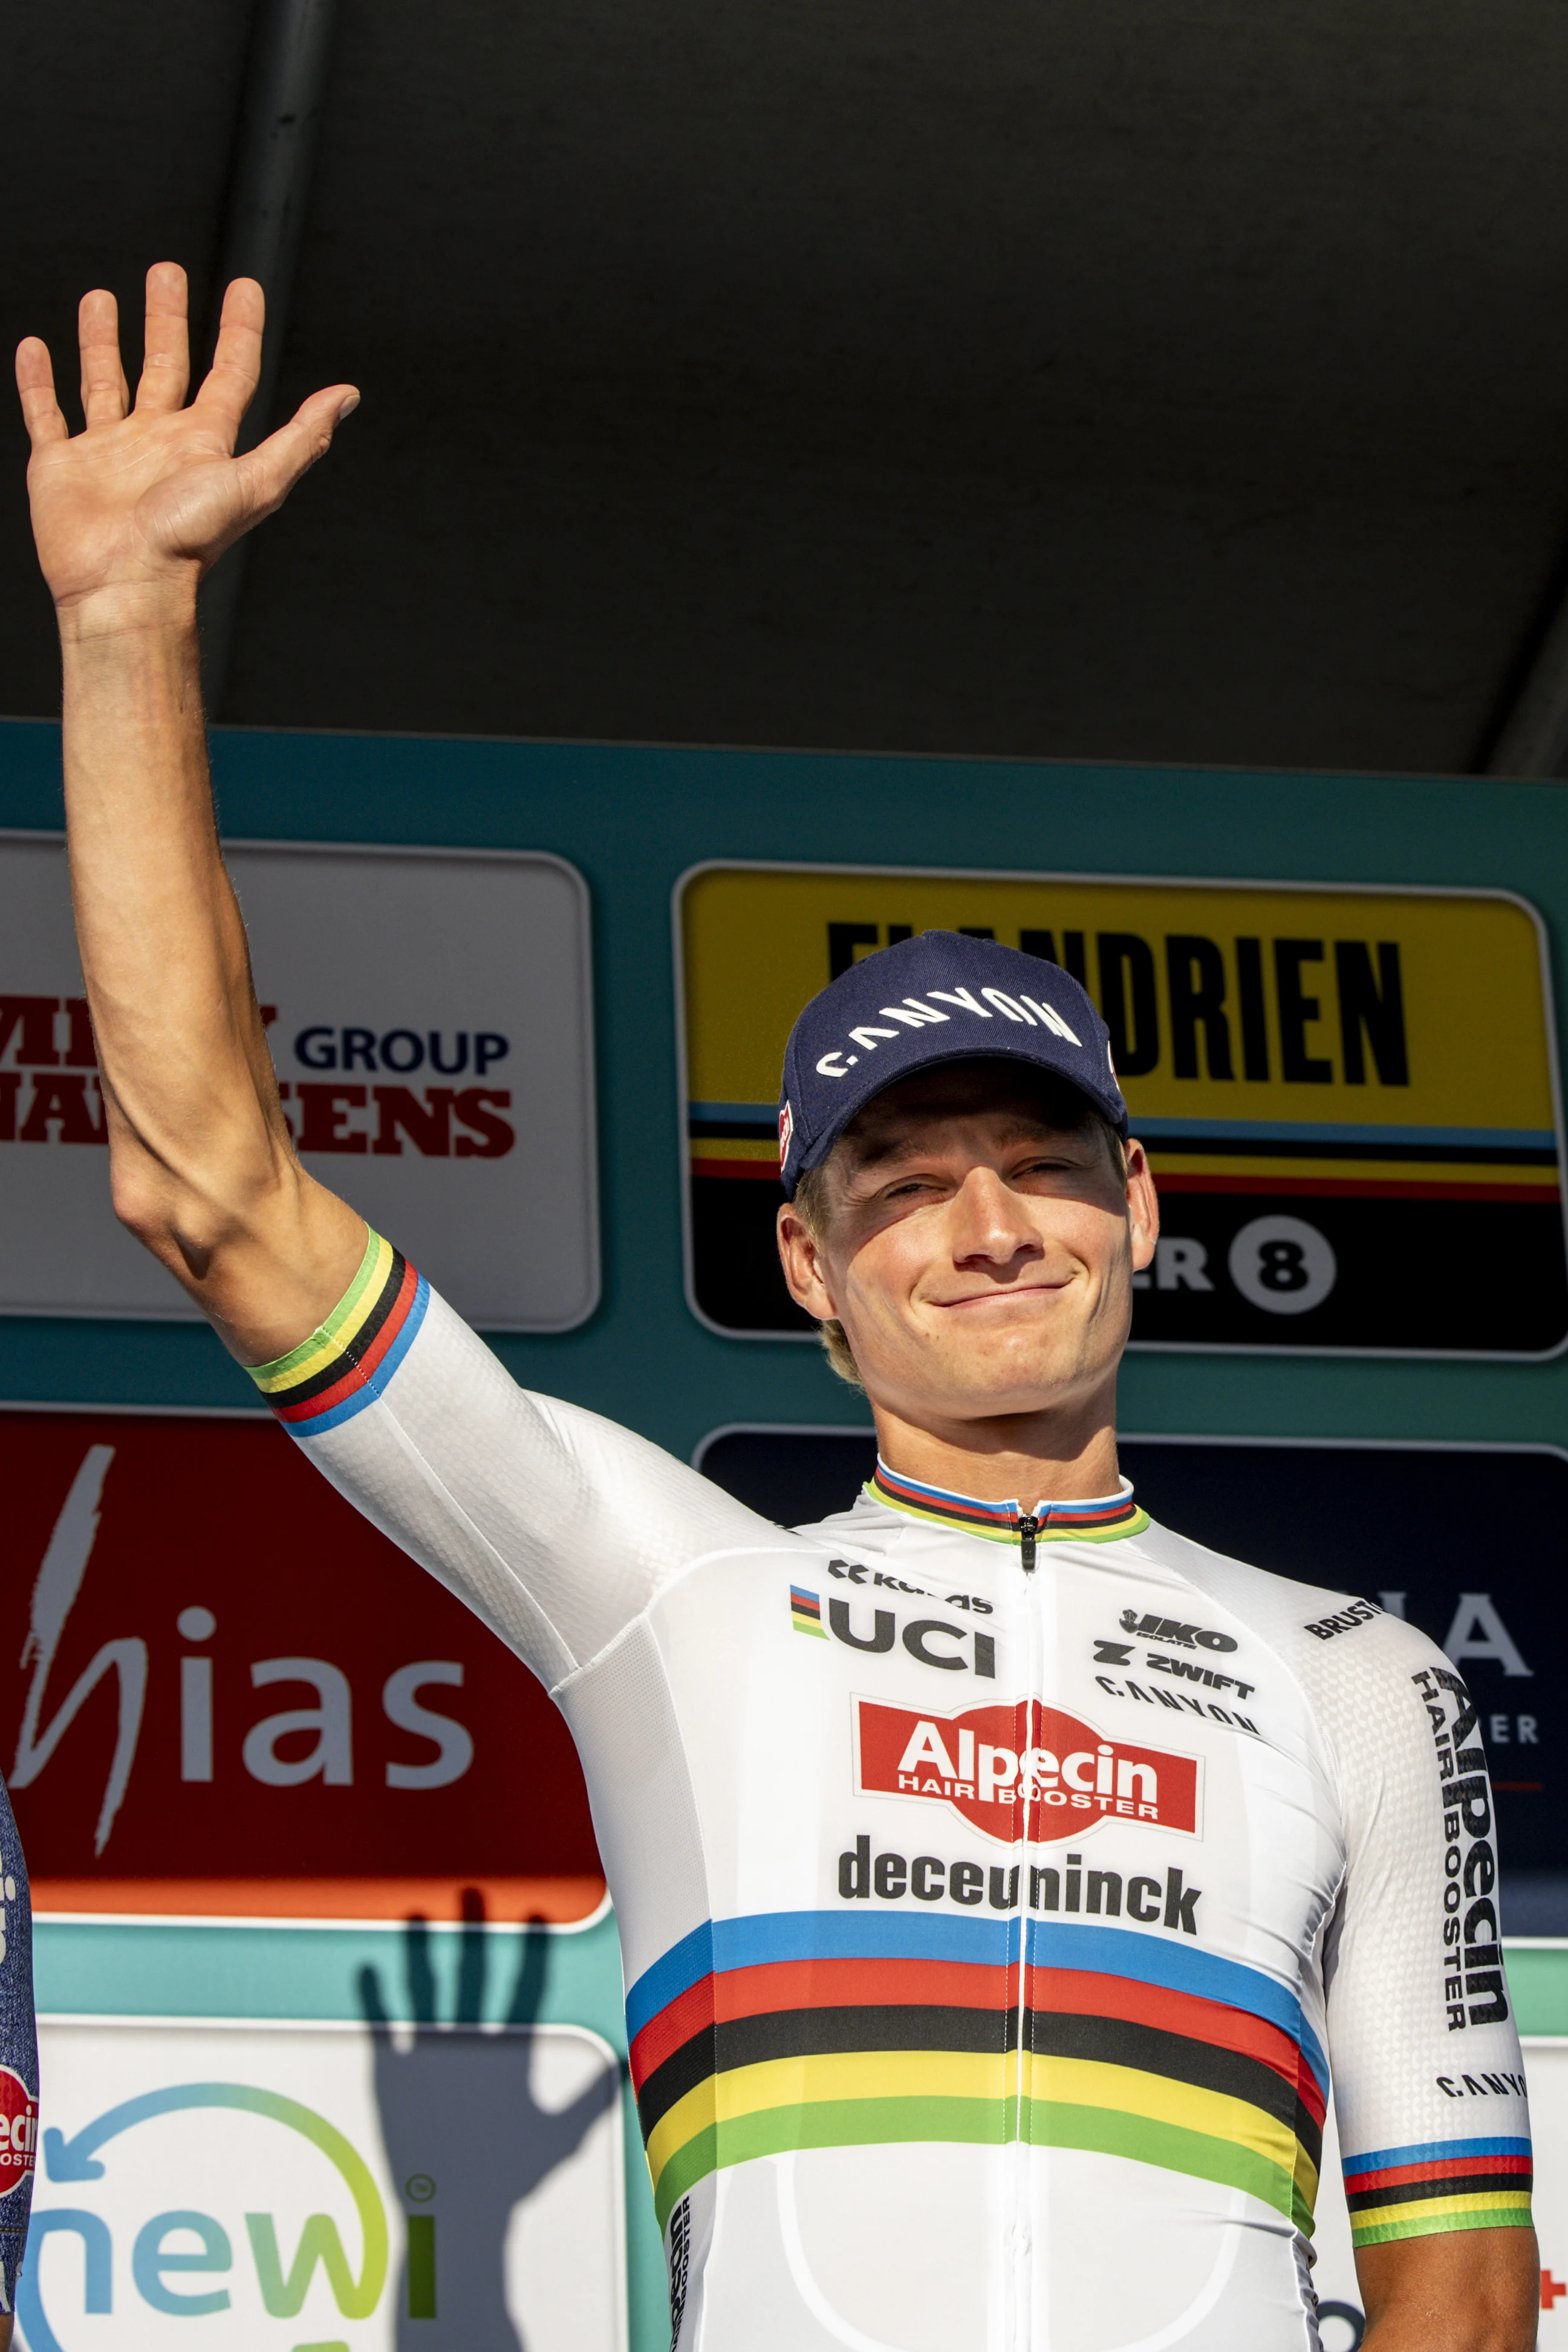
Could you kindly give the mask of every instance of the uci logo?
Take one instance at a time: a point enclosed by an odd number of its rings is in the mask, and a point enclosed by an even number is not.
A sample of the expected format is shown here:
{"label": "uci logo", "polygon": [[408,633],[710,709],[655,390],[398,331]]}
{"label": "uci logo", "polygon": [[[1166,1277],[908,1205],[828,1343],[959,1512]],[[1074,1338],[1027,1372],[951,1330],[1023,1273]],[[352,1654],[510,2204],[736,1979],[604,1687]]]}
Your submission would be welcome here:
{"label": "uci logo", "polygon": [[[925,1666],[950,1673],[971,1671],[981,1678],[996,1679],[996,1645],[994,1635],[934,1617],[911,1619],[899,1633],[898,1620],[893,1609],[852,1602],[846,1598],[832,1596],[829,1599],[826,1633],[843,1645],[866,1654],[889,1654],[900,1641],[904,1653]],[[795,1584],[790,1594],[791,1616],[796,1631],[824,1638],[820,1594]]]}

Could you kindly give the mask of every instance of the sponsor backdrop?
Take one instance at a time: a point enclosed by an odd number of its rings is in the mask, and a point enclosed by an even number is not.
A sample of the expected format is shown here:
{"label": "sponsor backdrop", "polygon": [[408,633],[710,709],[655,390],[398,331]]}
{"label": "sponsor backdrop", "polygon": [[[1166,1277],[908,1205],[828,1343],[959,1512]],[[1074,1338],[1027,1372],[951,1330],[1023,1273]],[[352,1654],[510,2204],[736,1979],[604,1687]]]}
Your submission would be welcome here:
{"label": "sponsor backdrop", "polygon": [[[1387,1593],[1460,1650],[1487,1714],[1515,1870],[1563,1877],[1557,1636],[1548,1579],[1568,1409],[1555,1049],[1568,898],[1568,796],[1561,786],[217,732],[214,759],[240,877],[274,1052],[308,1162],[361,1203],[481,1326],[517,1376],[627,1422],[684,1457],[722,1424],[860,1425],[864,1409],[780,1316],[765,1248],[775,1056],[792,1003],[901,929],[951,923],[1041,946],[1081,972],[1106,1014],[1170,1212],[1123,1386],[1129,1428],[1265,1441],[1250,1456],[1145,1448],[1138,1474],[1156,1509],[1246,1550]],[[614,2343],[650,2352],[669,2338],[646,2174],[611,2092],[625,2051],[615,1949],[573,1766],[542,1696],[446,1596],[414,1575],[296,1463],[242,1376],[110,1223],[93,1054],[64,919],[56,729],[0,726],[0,1453],[9,1510],[12,1649],[0,1675],[0,1748],[42,1886],[37,1977],[48,2023],[28,2352],[124,2337],[311,2347],[485,2341]],[[1568,2090],[1546,2045],[1533,2052],[1542,2137],[1544,2343],[1568,2338]],[[1527,2034],[1568,2039],[1568,1953],[1550,1940],[1514,1944],[1513,1991]],[[1324,2200],[1329,2352],[1359,2334],[1341,2210]],[[1374,1442],[1359,1472],[1280,1444],[1302,1438]]]}
{"label": "sponsor backdrop", "polygon": [[[386,1229],[470,1318],[493,1329],[563,1330],[591,1314],[599,1290],[588,898],[580,875],[559,858],[246,845],[227,853],[249,933],[253,965],[287,1117],[307,1166]],[[102,1165],[103,1112],[71,921],[68,879],[59,838],[0,835],[0,1312],[195,1318],[157,1265],[109,1213]]]}
{"label": "sponsor backdrop", "polygon": [[[856,958],[933,927],[991,937],[1066,966],[1089,991],[1108,1025],[1115,1066],[1164,1197],[1166,1232],[1137,1302],[1134,1345],[1539,1355],[1568,1343],[1558,1111],[1545,930],[1529,905],[1497,894],[1287,889],[1024,877],[730,867],[699,869],[678,890],[689,1169],[688,1282],[694,1308],[722,1331],[812,1336],[781,1282],[774,1243],[779,1071],[795,1011]],[[903,1029],[955,1018],[930,1000],[904,999],[845,1040],[850,1061],[871,1057]],[[1457,1249],[1515,1263],[1517,1283],[1456,1289],[1429,1277],[1435,1256]],[[1031,1016],[1014,998],[976,1007],[999,1032]],[[818,1069],[848,1068],[829,1053]]]}
{"label": "sponsor backdrop", "polygon": [[456,1918],[465,1891],[497,1917],[581,1920],[598,1909],[604,1891],[581,1775],[562,1720],[532,1675],[472,1616],[329,1488],[270,1418],[63,1414],[0,1411],[0,1453],[15,1620],[27,1641],[0,1654],[0,1747],[38,1908],[402,1917],[410,1909]]}

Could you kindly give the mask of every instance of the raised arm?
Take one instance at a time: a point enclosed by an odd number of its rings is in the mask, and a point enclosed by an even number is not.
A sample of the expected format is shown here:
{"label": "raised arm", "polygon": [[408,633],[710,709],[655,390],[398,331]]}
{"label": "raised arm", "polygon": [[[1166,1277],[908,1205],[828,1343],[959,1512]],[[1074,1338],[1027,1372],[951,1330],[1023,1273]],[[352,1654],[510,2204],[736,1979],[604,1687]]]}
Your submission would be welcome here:
{"label": "raised arm", "polygon": [[213,368],[190,406],[185,272],[166,262],[148,272],[144,366],[132,407],[121,364],[114,297],[89,292],[79,309],[84,432],[72,437],[56,398],[49,353],[37,338],[20,344],[16,375],[33,448],[27,478],[38,557],[57,606],[63,656],[65,789],[76,921],[105,1096],[115,1212],[204,1307],[232,1350],[247,1362],[268,1362],[302,1339],[345,1292],[366,1246],[362,1221],[301,1169],[287,1132],[253,988],[244,928],[215,835],[200,689],[195,590],[226,547],[280,505],[359,399],[347,384],[319,391],[254,452],[231,455],[258,375],[264,310],[260,287],[242,279],[228,288]]}

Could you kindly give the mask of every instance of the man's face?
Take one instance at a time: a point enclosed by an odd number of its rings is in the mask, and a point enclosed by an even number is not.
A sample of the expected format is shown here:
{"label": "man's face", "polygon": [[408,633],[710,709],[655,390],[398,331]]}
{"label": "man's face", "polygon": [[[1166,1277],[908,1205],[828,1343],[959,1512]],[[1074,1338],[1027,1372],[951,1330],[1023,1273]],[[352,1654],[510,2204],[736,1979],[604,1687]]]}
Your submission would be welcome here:
{"label": "man's face", "polygon": [[874,1099],[848,1129],[827,1171],[830,1205],[825,1229],[813,1237],[789,1206],[779,1213],[779,1247],[791,1294],[811,1315],[841,1322],[872,1402],[916,1423],[1022,1416],[1089,1401],[1111,1383],[1131,1325],[1133,1273],[1150,1263],[1158,1225],[1154,1190],[1141,1146],[1130,1145],[1124,1182],[1098,1124],[1062,1128],[1064,1097],[1049,1084],[991,1060],[923,1071]]}

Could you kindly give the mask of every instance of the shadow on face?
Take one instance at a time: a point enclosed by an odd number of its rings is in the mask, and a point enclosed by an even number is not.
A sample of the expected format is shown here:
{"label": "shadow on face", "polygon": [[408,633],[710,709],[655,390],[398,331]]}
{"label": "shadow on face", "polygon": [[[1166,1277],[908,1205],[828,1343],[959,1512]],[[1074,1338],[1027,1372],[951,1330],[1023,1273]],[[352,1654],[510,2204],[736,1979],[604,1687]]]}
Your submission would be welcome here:
{"label": "shadow on face", "polygon": [[1074,1137],[1100,1144],[1118,1184],[1124,1180],[1126,1160],[1121,1141],[1078,1088],[1043,1070],[997,1055],[958,1060],[917,1071],[874,1097],[844,1129],[824,1170],[828,1207],[834,1198],[906,1154],[931,1147],[948,1129],[957,1142],[964,1129],[983,1122],[991,1145]]}

